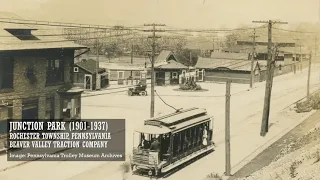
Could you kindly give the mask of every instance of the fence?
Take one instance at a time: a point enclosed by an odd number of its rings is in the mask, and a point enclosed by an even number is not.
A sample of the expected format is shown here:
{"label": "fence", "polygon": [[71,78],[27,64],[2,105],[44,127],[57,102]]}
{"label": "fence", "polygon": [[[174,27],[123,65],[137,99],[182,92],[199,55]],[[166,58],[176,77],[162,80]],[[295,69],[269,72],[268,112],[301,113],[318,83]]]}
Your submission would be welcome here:
{"label": "fence", "polygon": [[[277,76],[283,75],[286,74],[293,72],[294,72],[294,67],[295,65],[293,64],[286,64],[288,65],[279,66],[275,67],[274,72],[274,77]],[[305,61],[301,63],[296,63],[296,67],[296,71],[301,71],[303,69],[307,68],[309,63],[308,61]],[[266,79],[266,70],[264,70],[260,72],[260,82],[265,81]]]}
{"label": "fence", "polygon": [[228,79],[232,80],[233,83],[244,84],[249,84],[251,80],[250,78],[241,78],[226,76],[227,77],[211,76],[205,76],[205,81],[208,82],[226,82],[227,78]]}
{"label": "fence", "polygon": [[140,78],[137,78],[133,79],[118,79],[118,85],[136,85],[140,82]]}

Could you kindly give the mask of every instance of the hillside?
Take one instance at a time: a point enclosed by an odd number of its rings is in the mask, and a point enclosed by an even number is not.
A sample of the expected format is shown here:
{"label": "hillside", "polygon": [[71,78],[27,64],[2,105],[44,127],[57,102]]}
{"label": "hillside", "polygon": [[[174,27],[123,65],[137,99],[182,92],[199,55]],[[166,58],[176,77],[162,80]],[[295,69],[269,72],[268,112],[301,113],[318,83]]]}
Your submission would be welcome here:
{"label": "hillside", "polygon": [[320,128],[318,127],[311,132],[300,138],[286,147],[281,152],[270,165],[265,167],[259,171],[254,173],[248,177],[239,179],[237,180],[264,180],[287,179],[314,180],[319,179],[320,175]]}

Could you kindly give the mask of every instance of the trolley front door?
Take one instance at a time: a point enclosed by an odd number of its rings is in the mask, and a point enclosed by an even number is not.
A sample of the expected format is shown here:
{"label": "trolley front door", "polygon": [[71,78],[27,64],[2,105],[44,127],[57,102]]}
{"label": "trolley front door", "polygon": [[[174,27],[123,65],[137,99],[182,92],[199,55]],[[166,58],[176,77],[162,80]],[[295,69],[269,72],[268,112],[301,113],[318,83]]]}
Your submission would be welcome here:
{"label": "trolley front door", "polygon": [[204,81],[204,76],[205,74],[204,69],[200,71],[199,72],[198,81],[202,81],[200,82]]}

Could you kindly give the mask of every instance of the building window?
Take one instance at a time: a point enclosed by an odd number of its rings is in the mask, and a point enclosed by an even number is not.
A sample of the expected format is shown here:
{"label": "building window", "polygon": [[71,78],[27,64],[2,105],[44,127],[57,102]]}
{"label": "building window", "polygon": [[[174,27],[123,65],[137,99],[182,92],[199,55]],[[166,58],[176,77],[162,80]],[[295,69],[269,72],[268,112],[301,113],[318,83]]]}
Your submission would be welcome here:
{"label": "building window", "polygon": [[51,120],[55,119],[54,118],[54,97],[49,97],[47,98],[46,99],[46,119]]}
{"label": "building window", "polygon": [[135,76],[140,76],[140,71],[135,71]]}
{"label": "building window", "polygon": [[49,84],[63,83],[64,81],[64,64],[62,60],[56,59],[54,60],[48,60],[47,67],[46,83]]}
{"label": "building window", "polygon": [[13,71],[14,67],[14,63],[13,59],[9,58],[3,58],[5,59],[0,59],[0,89],[13,89],[13,82],[14,76]]}
{"label": "building window", "polygon": [[173,72],[172,74],[172,78],[175,79],[179,78],[178,77],[178,73],[177,72]]}
{"label": "building window", "polygon": [[118,79],[124,79],[124,71],[118,71]]}
{"label": "building window", "polygon": [[80,97],[76,97],[71,99],[68,98],[63,100],[63,119],[79,119],[80,117],[81,112]]}

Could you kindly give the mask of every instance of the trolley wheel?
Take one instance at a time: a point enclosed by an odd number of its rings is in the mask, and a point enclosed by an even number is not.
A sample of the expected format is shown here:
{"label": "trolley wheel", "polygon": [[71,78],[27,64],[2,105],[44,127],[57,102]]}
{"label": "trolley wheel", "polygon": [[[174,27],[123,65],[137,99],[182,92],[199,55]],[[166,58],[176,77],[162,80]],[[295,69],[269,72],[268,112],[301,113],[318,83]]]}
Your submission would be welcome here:
{"label": "trolley wheel", "polygon": [[128,95],[131,96],[133,95],[133,92],[132,91],[128,91]]}
{"label": "trolley wheel", "polygon": [[142,96],[146,96],[147,95],[146,91],[141,91],[143,92],[140,92],[141,97]]}

